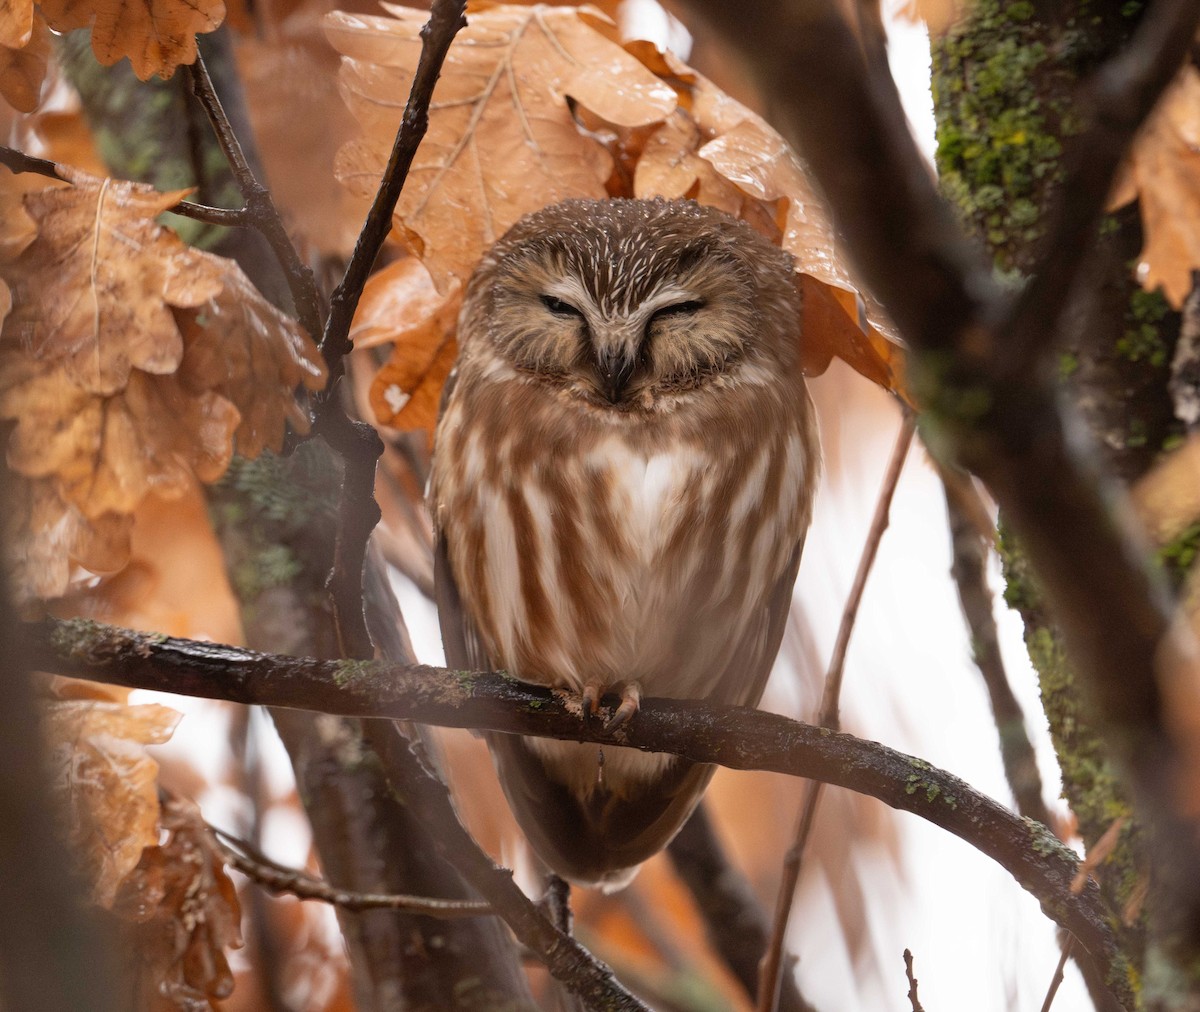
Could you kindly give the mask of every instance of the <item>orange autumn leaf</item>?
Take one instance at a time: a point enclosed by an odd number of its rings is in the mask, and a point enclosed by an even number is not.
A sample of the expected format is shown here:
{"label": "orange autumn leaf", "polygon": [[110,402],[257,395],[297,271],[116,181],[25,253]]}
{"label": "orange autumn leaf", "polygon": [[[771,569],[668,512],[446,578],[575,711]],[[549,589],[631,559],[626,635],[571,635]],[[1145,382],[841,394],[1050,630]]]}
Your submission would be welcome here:
{"label": "orange autumn leaf", "polygon": [[453,337],[447,337],[442,344],[434,347],[432,355],[424,348],[413,350],[405,345],[396,345],[390,358],[377,375],[371,386],[371,403],[376,416],[382,424],[405,430],[425,430],[431,434],[436,424],[443,386],[453,367],[457,353],[457,345]]}
{"label": "orange autumn leaf", "polygon": [[39,17],[34,21],[32,35],[25,44],[19,47],[11,47],[0,41],[0,94],[15,109],[24,113],[31,113],[40,104],[43,80],[46,74],[50,52],[50,34],[43,20]]}
{"label": "orange autumn leaf", "polygon": [[[496,6],[474,13],[451,47],[433,98],[428,133],[418,152],[393,219],[397,230],[426,265],[440,290],[452,279],[465,282],[482,252],[528,211],[574,196],[603,197],[614,159],[604,144],[578,129],[570,103],[575,102],[610,123],[631,128],[660,120],[675,107],[675,93],[601,30],[605,22],[599,12],[567,8]],[[331,43],[345,56],[341,74],[342,93],[365,135],[342,150],[338,159],[339,178],[357,191],[373,193],[386,160],[420,51],[419,33],[428,13],[385,5],[394,17],[368,17],[336,12],[326,22]]]}
{"label": "orange autumn leaf", "polygon": [[1172,306],[1179,309],[1191,288],[1191,271],[1200,267],[1200,235],[1194,226],[1200,215],[1200,71],[1190,64],[1184,67],[1137,136],[1124,174],[1109,204],[1115,208],[1138,198],[1145,238],[1140,260],[1139,277],[1145,289],[1152,291],[1160,286]]}
{"label": "orange autumn leaf", "polygon": [[50,187],[24,195],[23,208],[37,225],[37,237],[1,270],[13,291],[15,308],[4,332],[19,331],[21,344],[35,357],[49,362],[62,361],[70,379],[91,393],[106,395],[122,388],[134,368],[158,374],[172,373],[182,360],[183,344],[169,307],[198,307],[221,290],[221,280],[203,255],[185,246],[176,235],[153,220],[189,191],[162,193],[145,184],[94,178],[64,165],[57,168],[74,186]]}
{"label": "orange autumn leaf", "polygon": [[90,518],[61,497],[55,479],[15,480],[9,511],[0,523],[3,534],[11,585],[20,600],[57,598],[66,592],[70,584],[73,566],[77,564],[94,573],[114,572],[122,567],[128,557],[132,524],[132,516],[112,513]]}
{"label": "orange autumn leaf", "polygon": [[51,748],[56,787],[67,805],[70,836],[85,866],[95,903],[110,907],[124,878],[138,865],[143,849],[158,844],[157,763],[148,755],[144,746],[166,742],[181,716],[174,710],[155,704],[134,706],[94,699],[52,701],[46,708],[46,726]]}
{"label": "orange autumn leaf", "polygon": [[210,1008],[212,999],[226,998],[232,993],[234,981],[226,950],[241,948],[240,909],[235,889],[225,869],[223,856],[194,802],[172,797],[162,804],[160,827],[167,837],[162,844],[147,847],[136,867],[122,884],[112,909],[128,923],[126,957],[135,997],[130,1006],[145,1009],[176,1008],[190,1010]]}
{"label": "orange autumn leaf", "polygon": [[[568,197],[644,197],[691,198],[742,219],[793,255],[805,301],[803,360],[808,374],[820,373],[836,355],[872,381],[897,392],[902,388],[902,348],[880,307],[858,283],[842,255],[838,235],[801,162],[770,125],[671,54],[642,41],[616,48],[602,23],[577,10],[542,10],[496,5],[483,7],[454,45],[435,94],[430,126],[434,147],[421,171],[411,176],[394,223],[442,291],[450,281],[462,282],[497,236],[519,216]],[[376,182],[402,106],[399,100],[414,69],[424,12],[389,7],[394,19],[331,15],[328,34],[344,55],[343,91],[366,136],[342,152],[342,181],[366,190]],[[411,427],[432,418],[439,398],[431,383],[449,370],[449,362],[435,366],[437,354],[447,355],[448,323],[437,333],[403,334],[390,322],[360,334],[357,344],[394,342],[393,356],[371,383],[371,401],[380,422]],[[391,300],[390,318],[427,319],[417,291],[398,285]],[[570,25],[572,48],[545,55],[545,41]],[[572,75],[586,55],[591,68],[585,88]],[[634,60],[641,73],[630,75],[627,60]]]}
{"label": "orange autumn leaf", "polygon": [[16,211],[0,225],[0,275],[10,282],[13,306],[0,331],[0,419],[10,419],[7,463],[19,477],[18,516],[7,521],[18,533],[8,545],[21,598],[53,598],[67,591],[75,564],[100,573],[119,569],[128,556],[130,517],[148,495],[178,497],[199,481],[214,481],[223,474],[236,447],[247,457],[281,443],[286,422],[303,431],[308,419],[293,399],[296,386],[320,387],[326,374],[317,349],[299,326],[267,303],[233,261],[189,249],[151,217],[179,198],[144,186],[94,178],[64,169],[76,183],[22,193],[9,174],[0,176],[0,207]]}
{"label": "orange autumn leaf", "polygon": [[93,53],[102,65],[109,66],[128,56],[137,77],[144,81],[156,74],[164,79],[170,77],[179,65],[194,63],[197,53],[196,35],[214,31],[226,16],[223,0],[40,0],[41,11],[50,27],[59,32],[91,27]]}
{"label": "orange autumn leaf", "polygon": [[[286,421],[298,432],[308,432],[308,417],[296,402],[294,392],[300,385],[311,391],[322,388],[328,373],[316,345],[296,322],[268,303],[234,262],[202,253],[221,277],[221,290],[201,306],[176,311],[186,349],[178,374],[183,385],[203,398],[209,391],[235,405],[240,417],[234,436],[239,454],[253,458],[266,448],[278,450],[282,444]],[[203,481],[214,480],[197,471]]]}
{"label": "orange autumn leaf", "polygon": [[425,429],[431,433],[436,421],[442,387],[453,365],[457,349],[453,336],[462,291],[456,280],[444,294],[437,291],[427,270],[415,257],[407,257],[389,265],[368,280],[349,336],[357,349],[392,344],[391,357],[372,380],[369,397],[376,419],[382,424],[405,430]]}
{"label": "orange autumn leaf", "polygon": [[34,0],[0,0],[0,45],[12,49],[21,49],[30,41],[34,20]]}

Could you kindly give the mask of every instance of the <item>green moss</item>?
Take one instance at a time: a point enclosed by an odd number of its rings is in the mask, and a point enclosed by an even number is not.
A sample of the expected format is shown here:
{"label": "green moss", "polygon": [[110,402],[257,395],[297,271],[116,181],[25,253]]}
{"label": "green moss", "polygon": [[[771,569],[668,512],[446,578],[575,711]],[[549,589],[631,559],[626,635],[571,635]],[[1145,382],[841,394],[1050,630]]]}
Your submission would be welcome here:
{"label": "green moss", "polygon": [[288,546],[280,544],[263,544],[242,557],[232,568],[230,573],[236,593],[242,601],[253,602],[268,590],[286,585],[303,572],[303,565]]}
{"label": "green moss", "polygon": [[1156,556],[1172,576],[1179,579],[1191,569],[1200,551],[1200,522],[1193,522],[1167,544],[1158,549]]}
{"label": "green moss", "polygon": [[1168,350],[1162,336],[1162,322],[1171,309],[1159,290],[1148,292],[1136,289],[1131,296],[1126,316],[1126,326],[1122,337],[1117,341],[1116,350],[1119,356],[1131,362],[1146,362],[1156,368],[1166,367]]}
{"label": "green moss", "polygon": [[1078,371],[1080,364],[1079,356],[1073,351],[1068,350],[1060,353],[1059,358],[1059,376],[1063,379],[1068,379]]}
{"label": "green moss", "polygon": [[339,688],[346,689],[362,683],[371,681],[376,672],[377,666],[374,661],[347,659],[341,659],[336,664],[333,675],[334,682]]}

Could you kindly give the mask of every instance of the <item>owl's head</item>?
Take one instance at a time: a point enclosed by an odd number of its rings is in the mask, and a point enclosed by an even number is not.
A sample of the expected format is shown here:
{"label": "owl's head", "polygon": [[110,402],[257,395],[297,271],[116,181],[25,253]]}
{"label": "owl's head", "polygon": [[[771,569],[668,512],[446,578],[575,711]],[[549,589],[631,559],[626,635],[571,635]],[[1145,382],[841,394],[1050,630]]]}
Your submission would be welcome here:
{"label": "owl's head", "polygon": [[798,368],[800,304],[792,279],[792,259],[741,221],[690,200],[569,200],[524,217],[493,247],[468,285],[459,338],[465,343],[484,340],[489,351],[522,373],[548,380],[598,406],[628,410],[653,406],[663,397],[741,378],[765,365],[773,371]]}

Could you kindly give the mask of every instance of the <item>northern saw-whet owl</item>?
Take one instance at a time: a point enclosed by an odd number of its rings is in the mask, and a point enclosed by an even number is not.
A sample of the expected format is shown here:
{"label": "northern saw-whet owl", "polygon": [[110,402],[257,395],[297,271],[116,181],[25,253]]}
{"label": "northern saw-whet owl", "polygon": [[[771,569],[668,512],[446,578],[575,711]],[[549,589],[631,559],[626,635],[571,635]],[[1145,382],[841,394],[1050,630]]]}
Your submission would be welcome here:
{"label": "northern saw-whet owl", "polygon": [[[783,634],[820,466],[817,429],[800,366],[800,297],[793,283],[791,258],[742,222],[691,200],[569,200],[524,217],[486,254],[469,283],[459,321],[459,358],[448,385],[436,434],[430,493],[437,535],[435,579],[448,665],[479,670],[503,669],[521,681],[574,690],[592,713],[605,693],[621,694],[617,722],[633,714],[641,694],[754,706],[759,701]],[[618,889],[640,864],[668,843],[695,807],[715,768],[660,753],[494,733],[486,736],[507,798],[534,851],[552,870],[575,882]]]}

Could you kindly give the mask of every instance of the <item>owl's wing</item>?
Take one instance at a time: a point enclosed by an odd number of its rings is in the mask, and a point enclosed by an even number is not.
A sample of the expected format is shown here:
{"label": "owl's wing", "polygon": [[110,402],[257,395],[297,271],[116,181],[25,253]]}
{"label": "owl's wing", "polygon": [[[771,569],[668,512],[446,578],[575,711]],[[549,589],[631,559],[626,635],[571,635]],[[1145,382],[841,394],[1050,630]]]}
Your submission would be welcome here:
{"label": "owl's wing", "polygon": [[[628,881],[637,866],[669,843],[697,805],[716,767],[675,759],[655,779],[627,785],[619,795],[598,787],[585,798],[548,774],[545,764],[521,736],[489,733],[487,737],[511,808],[535,851],[556,871],[574,881],[618,887]],[[748,624],[711,697],[714,702],[755,705],[762,693],[782,639],[803,545],[802,538],[772,589],[762,612]],[[579,746],[579,761],[595,768],[598,746]]]}
{"label": "owl's wing", "polygon": [[450,565],[445,540],[439,532],[435,535],[434,554],[434,578],[435,598],[447,667],[462,670],[489,671],[495,666],[488,656],[474,624],[462,606],[457,584]]}

